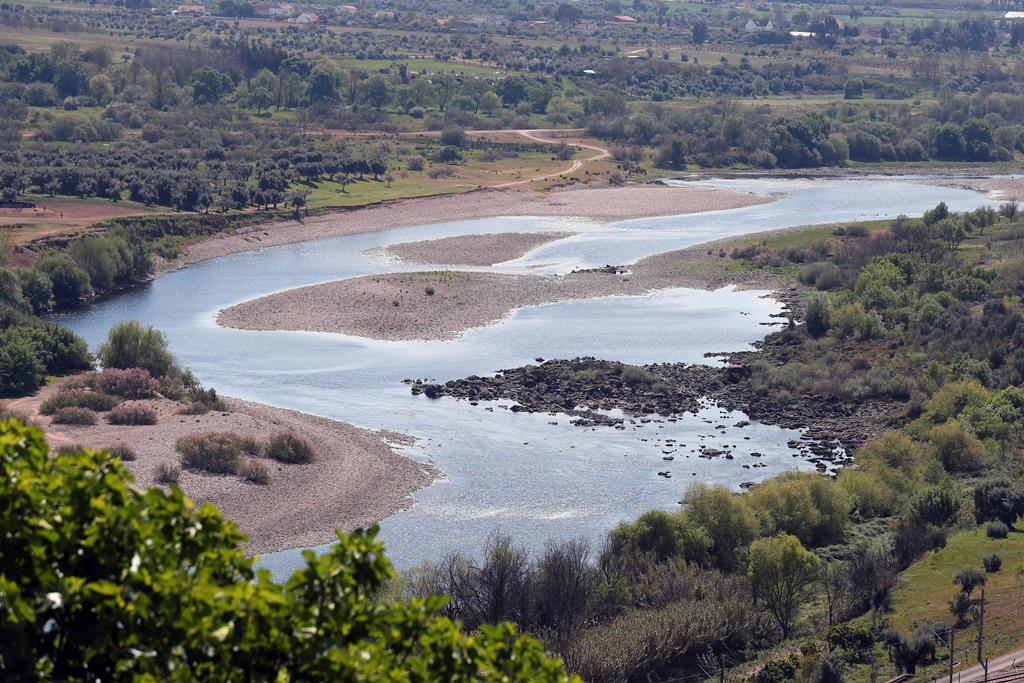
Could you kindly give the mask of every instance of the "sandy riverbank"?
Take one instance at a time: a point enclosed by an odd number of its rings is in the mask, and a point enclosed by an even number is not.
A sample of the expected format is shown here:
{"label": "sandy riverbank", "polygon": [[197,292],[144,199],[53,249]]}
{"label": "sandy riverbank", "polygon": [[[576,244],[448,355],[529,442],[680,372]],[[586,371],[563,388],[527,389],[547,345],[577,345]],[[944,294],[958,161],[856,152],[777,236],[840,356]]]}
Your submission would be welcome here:
{"label": "sandy riverbank", "polygon": [[460,236],[395,244],[383,250],[387,254],[408,262],[447,265],[478,266],[488,266],[514,259],[543,244],[570,236],[573,233],[557,232],[547,233],[506,233]]}
{"label": "sandy riverbank", "polygon": [[[361,277],[294,289],[245,302],[219,312],[218,324],[241,329],[333,332],[385,340],[418,340],[451,339],[470,329],[499,321],[520,308],[562,301],[614,295],[635,295],[672,287],[716,288],[732,284],[744,287],[774,288],[779,284],[763,271],[743,271],[720,267],[732,245],[743,238],[733,238],[648,257],[631,266],[627,272],[605,269],[576,272],[561,277],[455,271],[398,273]],[[459,238],[446,238],[450,252],[459,255]]]}
{"label": "sandy riverbank", "polygon": [[672,187],[656,185],[573,188],[542,193],[525,189],[511,190],[492,190],[407,200],[306,218],[301,222],[289,220],[243,228],[229,234],[216,235],[192,245],[174,261],[161,263],[160,268],[164,271],[223,255],[275,245],[390,228],[498,216],[563,216],[611,220],[723,210],[770,202],[769,198],[748,193],[704,187]]}
{"label": "sandy riverbank", "polygon": [[304,465],[285,465],[267,459],[272,478],[268,485],[249,484],[236,475],[219,475],[183,470],[179,484],[187,496],[197,503],[212,502],[250,537],[249,551],[262,553],[332,542],[335,528],[346,530],[367,526],[412,504],[412,492],[432,482],[435,473],[431,468],[396,453],[389,444],[401,441],[401,435],[372,432],[328,419],[236,399],[226,399],[229,412],[211,412],[201,415],[179,415],[180,404],[164,399],[138,401],[158,411],[158,424],[149,426],[111,426],[102,419],[94,426],[54,425],[37,410],[41,402],[58,391],[59,385],[50,385],[34,396],[9,402],[8,408],[28,416],[46,431],[50,446],[81,445],[105,449],[122,442],[137,451],[138,459],[124,463],[142,486],[157,485],[156,472],[160,464],[179,465],[180,459],[173,446],[184,435],[210,431],[225,431],[262,440],[281,430],[292,429],[306,437],[319,452],[315,462]]}

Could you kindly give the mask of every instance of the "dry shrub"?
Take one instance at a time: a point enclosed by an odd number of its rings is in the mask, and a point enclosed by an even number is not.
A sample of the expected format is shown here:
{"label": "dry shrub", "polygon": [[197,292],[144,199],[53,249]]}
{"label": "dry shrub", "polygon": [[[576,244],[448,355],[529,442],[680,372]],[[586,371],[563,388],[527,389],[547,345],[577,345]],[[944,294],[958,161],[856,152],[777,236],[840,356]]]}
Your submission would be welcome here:
{"label": "dry shrub", "polygon": [[85,408],[97,412],[106,412],[118,405],[119,401],[116,397],[104,393],[76,390],[62,391],[42,402],[39,409],[40,413],[47,415],[52,415],[61,409],[70,407],[79,408]]}
{"label": "dry shrub", "polygon": [[134,404],[122,404],[109,412],[107,416],[108,422],[113,425],[124,425],[128,426],[143,425],[153,425],[157,423],[157,416],[156,411],[151,408],[142,405]]}
{"label": "dry shrub", "polygon": [[117,443],[110,447],[109,452],[112,456],[116,457],[123,461],[135,461],[137,458],[137,454],[135,450],[126,444],[122,443]]}
{"label": "dry shrub", "polygon": [[201,415],[206,413],[209,411],[209,407],[204,403],[197,401],[193,401],[184,405],[178,410],[178,414],[183,415]]}
{"label": "dry shrub", "polygon": [[241,465],[239,469],[239,475],[247,481],[261,485],[266,485],[270,483],[270,470],[266,463],[256,459],[251,458],[247,458]]}
{"label": "dry shrub", "polygon": [[181,471],[178,466],[166,463],[160,463],[156,469],[156,480],[162,484],[177,484],[180,480]]}
{"label": "dry shrub", "polygon": [[302,464],[311,462],[317,457],[311,444],[303,437],[292,431],[284,431],[276,434],[270,438],[263,448],[264,455],[280,462],[292,464]]}
{"label": "dry shrub", "polygon": [[70,425],[95,425],[97,422],[96,412],[87,408],[69,406],[61,408],[55,412],[52,421],[55,424]]}
{"label": "dry shrub", "polygon": [[104,370],[95,377],[94,382],[97,389],[106,393],[128,399],[143,399],[156,397],[160,389],[160,382],[152,377],[148,371],[142,368],[133,368],[125,369],[109,368]]}
{"label": "dry shrub", "polygon": [[239,437],[233,433],[213,432],[207,432],[185,436],[179,439],[176,444],[176,449],[181,455],[182,466],[188,469],[197,469],[213,473],[226,473],[235,474],[239,471],[241,451],[239,444]]}

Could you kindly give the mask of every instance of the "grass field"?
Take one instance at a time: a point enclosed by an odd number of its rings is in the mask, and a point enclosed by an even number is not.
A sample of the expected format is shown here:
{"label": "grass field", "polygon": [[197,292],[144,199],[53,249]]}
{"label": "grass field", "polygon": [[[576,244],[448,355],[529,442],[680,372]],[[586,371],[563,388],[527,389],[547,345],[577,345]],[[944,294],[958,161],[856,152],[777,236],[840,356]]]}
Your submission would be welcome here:
{"label": "grass field", "polygon": [[[1020,608],[1024,594],[1024,577],[1017,572],[1024,572],[1024,531],[1014,531],[1005,539],[986,538],[984,528],[951,536],[946,547],[915,564],[901,574],[893,597],[892,624],[902,630],[911,631],[923,624],[951,625],[955,619],[949,611],[948,604],[959,589],[951,582],[961,568],[981,568],[981,559],[994,553],[1002,556],[1003,564],[1000,572],[988,575],[986,589],[984,656],[997,656],[1024,645],[1024,612]],[[958,629],[955,636],[955,667],[960,668],[974,664],[977,646],[977,630],[973,622]],[[976,588],[975,598],[980,594]]]}

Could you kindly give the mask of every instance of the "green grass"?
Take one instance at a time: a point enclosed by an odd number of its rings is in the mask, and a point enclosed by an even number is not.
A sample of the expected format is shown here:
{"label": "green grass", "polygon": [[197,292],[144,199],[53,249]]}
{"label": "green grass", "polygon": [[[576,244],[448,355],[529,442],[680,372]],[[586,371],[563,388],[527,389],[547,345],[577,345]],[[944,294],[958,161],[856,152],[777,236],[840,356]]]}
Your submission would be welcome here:
{"label": "green grass", "polygon": [[[1024,596],[1024,579],[1016,573],[1024,568],[1024,532],[1014,531],[1005,539],[991,539],[986,536],[984,528],[953,535],[945,547],[916,563],[900,575],[893,599],[892,624],[905,631],[926,623],[952,624],[953,618],[948,608],[949,601],[959,589],[951,582],[961,568],[981,568],[982,558],[997,552],[1003,559],[1002,571],[989,575],[986,590],[985,631],[984,655],[997,656],[1024,644],[1024,614],[1019,607]],[[976,653],[977,630],[972,624],[956,632],[957,656],[966,665],[974,664],[973,658],[962,653]],[[980,593],[976,588],[975,597]]]}

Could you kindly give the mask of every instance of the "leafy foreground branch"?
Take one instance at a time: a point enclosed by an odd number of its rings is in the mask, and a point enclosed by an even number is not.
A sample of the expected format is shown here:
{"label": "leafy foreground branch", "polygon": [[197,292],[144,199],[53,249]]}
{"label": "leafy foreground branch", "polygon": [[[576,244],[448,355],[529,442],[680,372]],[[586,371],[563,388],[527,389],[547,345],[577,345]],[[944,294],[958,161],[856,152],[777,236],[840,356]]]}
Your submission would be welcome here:
{"label": "leafy foreground branch", "polygon": [[472,635],[463,635],[459,624],[437,614],[447,600],[434,596],[397,603],[375,598],[393,570],[373,529],[346,534],[323,556],[305,552],[306,565],[283,584],[274,583],[266,570],[256,570],[240,548],[246,538],[209,503],[195,509],[178,488],[138,490],[126,469],[108,453],[84,449],[71,453],[51,453],[40,431],[13,420],[0,424],[0,574],[0,680],[124,681],[129,680],[178,681],[381,681],[570,681],[558,659],[547,658],[536,640],[518,635],[512,625],[482,626]]}

